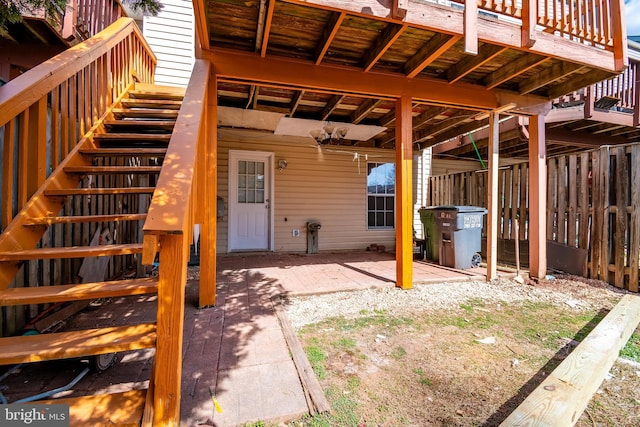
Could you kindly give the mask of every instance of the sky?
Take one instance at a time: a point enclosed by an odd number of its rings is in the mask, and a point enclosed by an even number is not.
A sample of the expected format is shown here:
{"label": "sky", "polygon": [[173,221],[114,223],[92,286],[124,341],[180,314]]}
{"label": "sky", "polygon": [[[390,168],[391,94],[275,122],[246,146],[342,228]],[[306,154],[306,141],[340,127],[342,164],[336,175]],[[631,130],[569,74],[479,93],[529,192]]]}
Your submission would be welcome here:
{"label": "sky", "polygon": [[630,36],[640,35],[640,0],[624,0],[625,12],[625,16],[627,28],[627,35]]}

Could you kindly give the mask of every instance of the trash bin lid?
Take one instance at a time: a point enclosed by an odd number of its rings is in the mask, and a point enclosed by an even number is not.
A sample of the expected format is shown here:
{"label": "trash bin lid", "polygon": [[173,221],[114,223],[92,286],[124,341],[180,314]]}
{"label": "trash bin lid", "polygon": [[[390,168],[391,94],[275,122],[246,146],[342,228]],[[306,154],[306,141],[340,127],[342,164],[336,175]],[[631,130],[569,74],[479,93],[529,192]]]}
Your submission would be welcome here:
{"label": "trash bin lid", "polygon": [[439,206],[432,209],[446,211],[453,211],[461,213],[487,213],[487,209],[482,207],[474,206],[464,206],[446,205],[442,205],[444,206]]}

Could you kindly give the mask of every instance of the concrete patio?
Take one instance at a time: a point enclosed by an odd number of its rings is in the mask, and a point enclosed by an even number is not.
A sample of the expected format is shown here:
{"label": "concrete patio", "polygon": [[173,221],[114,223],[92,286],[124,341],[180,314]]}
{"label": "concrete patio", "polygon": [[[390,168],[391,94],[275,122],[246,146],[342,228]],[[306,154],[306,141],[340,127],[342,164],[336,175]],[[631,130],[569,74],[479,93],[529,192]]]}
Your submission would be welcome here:
{"label": "concrete patio", "polygon": [[[272,296],[285,294],[292,296],[395,286],[395,260],[393,254],[370,252],[353,253],[301,254],[239,254],[218,256],[218,305],[212,308],[198,309],[198,281],[190,279],[186,288],[186,295],[181,412],[182,425],[234,426],[259,420],[276,422],[297,418],[308,412],[306,399],[271,300]],[[153,349],[120,354],[118,363],[102,374],[89,374],[71,390],[61,393],[59,397],[122,391],[133,388],[146,388],[151,370]],[[155,296],[137,296],[96,302],[70,320],[64,328],[69,330],[83,326],[109,326],[124,318],[133,323],[149,322],[155,319]],[[83,367],[79,361],[56,361],[25,366],[20,373],[3,380],[4,394],[12,401],[66,384]],[[461,271],[415,260],[413,267],[415,284],[435,282],[484,279],[485,270],[481,268]],[[215,411],[212,395],[217,399],[222,412]]]}

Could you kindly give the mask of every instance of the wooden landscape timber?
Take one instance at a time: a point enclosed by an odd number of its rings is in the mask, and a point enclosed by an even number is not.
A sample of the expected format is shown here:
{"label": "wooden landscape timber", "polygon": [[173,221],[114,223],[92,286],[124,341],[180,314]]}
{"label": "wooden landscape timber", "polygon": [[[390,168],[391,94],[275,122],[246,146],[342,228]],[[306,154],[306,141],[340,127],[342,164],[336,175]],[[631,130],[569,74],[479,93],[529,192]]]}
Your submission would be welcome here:
{"label": "wooden landscape timber", "polygon": [[620,301],[607,315],[537,388],[499,425],[506,427],[521,425],[533,425],[542,427],[563,426],[571,426],[576,423],[618,357],[620,351],[629,339],[640,322],[640,297],[626,294]]}

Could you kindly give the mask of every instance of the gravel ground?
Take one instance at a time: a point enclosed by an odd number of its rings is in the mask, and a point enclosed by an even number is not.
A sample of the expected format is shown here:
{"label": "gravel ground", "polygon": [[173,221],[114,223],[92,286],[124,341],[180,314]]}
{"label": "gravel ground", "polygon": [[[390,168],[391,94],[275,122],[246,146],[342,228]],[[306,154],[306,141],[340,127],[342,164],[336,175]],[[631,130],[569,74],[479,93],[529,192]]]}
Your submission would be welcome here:
{"label": "gravel ground", "polygon": [[543,302],[559,305],[567,305],[577,310],[597,307],[611,308],[625,292],[610,286],[605,283],[571,276],[565,276],[542,282],[536,285],[501,279],[491,282],[478,281],[415,285],[413,289],[404,291],[396,288],[373,289],[358,291],[289,298],[286,305],[286,312],[292,324],[296,328],[315,323],[331,317],[341,316],[350,318],[359,316],[362,311],[384,310],[386,313],[400,315],[409,312],[458,308],[460,304],[471,299],[481,299],[487,302],[518,304],[526,302]]}

